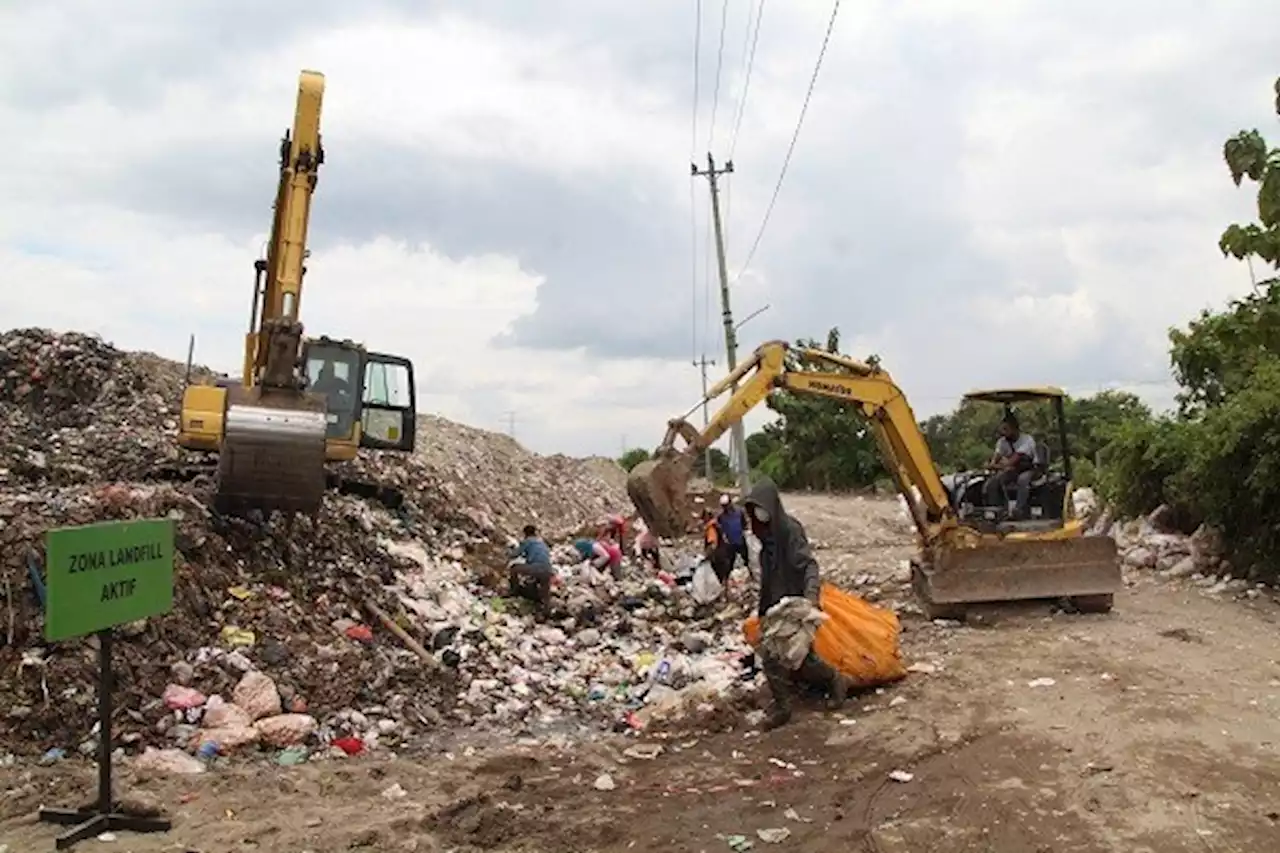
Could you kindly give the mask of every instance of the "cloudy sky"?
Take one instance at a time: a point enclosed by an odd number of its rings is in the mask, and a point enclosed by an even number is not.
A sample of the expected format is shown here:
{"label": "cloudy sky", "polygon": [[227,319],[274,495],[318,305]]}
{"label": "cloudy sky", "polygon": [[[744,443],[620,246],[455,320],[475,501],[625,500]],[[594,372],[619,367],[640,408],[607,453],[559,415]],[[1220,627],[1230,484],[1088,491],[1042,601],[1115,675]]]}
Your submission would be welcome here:
{"label": "cloudy sky", "polygon": [[[832,8],[828,0],[766,0],[747,87],[751,19],[761,0],[479,0],[461,1],[58,0],[0,5],[0,325],[96,331],[121,346],[182,358],[194,332],[199,361],[234,370],[249,309],[252,269],[269,227],[278,139],[291,118],[299,69],[326,73],[323,127],[327,158],[315,202],[302,318],[311,333],[350,337],[415,359],[423,409],[498,430],[514,411],[516,436],[535,449],[583,454],[656,443],[667,419],[697,403],[696,354],[725,363],[716,307],[708,300],[707,182],[689,177],[689,157],[734,158],[725,196],[733,306],[739,318],[770,305],[740,330],[744,345],[841,329],[847,353],[879,353],[922,415],[949,408],[967,387],[1031,381],[1059,383],[1080,393],[1128,385],[1158,404],[1169,400],[1165,329],[1248,289],[1248,270],[1219,256],[1215,241],[1225,223],[1251,215],[1251,196],[1233,187],[1219,155],[1224,138],[1242,126],[1274,131],[1271,82],[1278,73],[1268,0],[843,2],[791,167],[751,265],[743,266],[775,185]],[[695,7],[702,10],[697,116],[694,127]]]}

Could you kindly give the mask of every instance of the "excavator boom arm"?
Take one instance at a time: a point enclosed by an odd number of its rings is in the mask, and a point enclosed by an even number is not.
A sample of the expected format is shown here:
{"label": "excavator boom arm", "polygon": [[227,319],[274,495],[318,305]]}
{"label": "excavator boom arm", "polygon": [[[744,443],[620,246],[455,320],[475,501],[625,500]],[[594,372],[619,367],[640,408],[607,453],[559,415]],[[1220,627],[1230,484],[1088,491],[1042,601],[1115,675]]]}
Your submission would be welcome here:
{"label": "excavator boom arm", "polygon": [[[832,399],[858,406],[866,417],[889,472],[909,506],[920,534],[930,536],[935,524],[955,525],[955,514],[924,437],[904,394],[887,373],[872,365],[839,354],[808,348],[794,348],[782,341],[772,341],[758,347],[750,358],[708,390],[707,399],[717,398],[736,386],[734,392],[700,432],[684,419],[673,420],[657,455],[658,461],[635,470],[628,484],[631,495],[651,526],[656,523],[661,532],[673,529],[679,513],[655,507],[658,491],[668,504],[679,501],[677,481],[688,472],[654,471],[663,464],[688,466],[687,460],[714,443],[777,388]],[[787,352],[793,352],[805,363],[831,367],[831,371],[790,370],[786,363]],[[675,439],[684,437],[687,447],[677,452]],[[656,489],[646,479],[660,481],[662,488]]]}
{"label": "excavator boom arm", "polygon": [[280,171],[266,261],[257,267],[264,279],[255,284],[253,314],[245,343],[244,384],[248,387],[260,384],[270,387],[291,387],[297,384],[296,367],[302,340],[300,305],[311,204],[324,154],[320,134],[320,120],[325,78],[320,72],[304,71],[300,73],[293,126],[280,143]]}
{"label": "excavator boom arm", "polygon": [[278,210],[269,250],[270,265],[263,308],[263,321],[285,318],[297,320],[298,316],[312,197],[318,180],[318,170],[324,159],[320,136],[320,120],[325,78],[320,72],[302,71],[300,76],[293,128],[282,144],[281,187],[278,204],[283,203],[283,210]]}

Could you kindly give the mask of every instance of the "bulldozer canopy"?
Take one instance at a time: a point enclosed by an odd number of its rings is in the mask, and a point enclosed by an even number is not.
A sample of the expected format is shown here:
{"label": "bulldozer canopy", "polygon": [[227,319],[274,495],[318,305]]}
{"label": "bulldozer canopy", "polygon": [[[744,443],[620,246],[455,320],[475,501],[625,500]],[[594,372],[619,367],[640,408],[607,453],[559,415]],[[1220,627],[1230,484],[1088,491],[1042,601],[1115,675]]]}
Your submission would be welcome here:
{"label": "bulldozer canopy", "polygon": [[1017,388],[980,390],[972,391],[964,395],[964,399],[974,401],[1007,404],[1020,403],[1041,400],[1059,399],[1066,396],[1066,392],[1061,388],[1054,386],[1030,386]]}

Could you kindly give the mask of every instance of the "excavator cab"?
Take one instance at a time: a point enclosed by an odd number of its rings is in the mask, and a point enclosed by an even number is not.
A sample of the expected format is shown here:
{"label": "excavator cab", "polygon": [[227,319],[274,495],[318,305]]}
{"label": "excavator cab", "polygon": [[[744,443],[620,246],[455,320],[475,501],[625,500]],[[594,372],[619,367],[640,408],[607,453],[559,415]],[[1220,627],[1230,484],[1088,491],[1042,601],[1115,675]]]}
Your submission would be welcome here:
{"label": "excavator cab", "polygon": [[304,342],[307,391],[325,395],[327,457],[330,461],[354,459],[356,447],[405,452],[414,450],[416,412],[413,367],[409,360],[399,356],[368,352],[358,344],[323,337]]}
{"label": "excavator cab", "polygon": [[[960,521],[987,532],[1002,533],[1045,531],[1059,528],[1072,517],[1072,470],[1065,412],[1065,392],[1061,388],[1045,386],[974,391],[964,395],[965,402],[999,407],[990,419],[995,425],[1011,414],[1019,423],[1021,433],[1034,439],[1035,452],[1031,469],[1022,475],[1028,479],[1028,503],[1026,515],[1021,518],[1016,511],[1018,486],[1015,480],[988,488],[991,470],[964,471],[942,476]],[[999,436],[993,426],[991,439],[993,447]]]}

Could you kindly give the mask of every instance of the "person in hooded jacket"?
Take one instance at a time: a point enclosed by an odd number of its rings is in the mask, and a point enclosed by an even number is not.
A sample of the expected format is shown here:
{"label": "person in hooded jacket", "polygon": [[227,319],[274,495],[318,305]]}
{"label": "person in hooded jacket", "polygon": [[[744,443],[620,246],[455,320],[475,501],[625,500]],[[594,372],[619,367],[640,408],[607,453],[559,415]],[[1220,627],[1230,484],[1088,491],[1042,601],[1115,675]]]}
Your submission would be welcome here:
{"label": "person in hooded jacket", "polygon": [[[784,510],[776,485],[769,478],[763,478],[754,485],[744,504],[751,530],[760,542],[760,598],[756,614],[763,620],[767,611],[785,597],[803,597],[818,605],[821,585],[819,569],[802,524]],[[798,682],[825,689],[829,696],[828,708],[835,710],[843,705],[849,689],[849,680],[810,650],[799,669],[792,671],[784,663],[762,654],[763,670],[773,698],[773,707],[763,726],[767,731],[788,723],[792,714],[792,703]]]}

